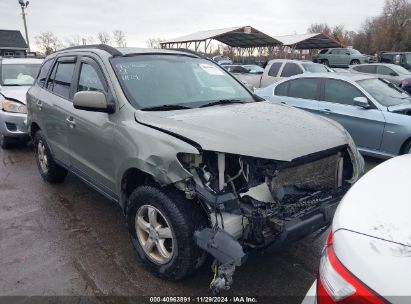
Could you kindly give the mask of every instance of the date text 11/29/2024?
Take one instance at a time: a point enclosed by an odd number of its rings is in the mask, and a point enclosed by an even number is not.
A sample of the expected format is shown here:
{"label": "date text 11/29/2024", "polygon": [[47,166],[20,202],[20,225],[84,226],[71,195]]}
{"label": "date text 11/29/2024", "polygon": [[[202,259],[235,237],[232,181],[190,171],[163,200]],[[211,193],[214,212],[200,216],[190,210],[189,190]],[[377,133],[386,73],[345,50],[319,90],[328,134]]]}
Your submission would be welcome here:
{"label": "date text 11/29/2024", "polygon": [[205,297],[197,296],[193,297],[187,296],[172,296],[170,297],[165,296],[161,297],[150,297],[149,300],[150,303],[256,303],[260,302],[255,297],[241,296],[231,296],[233,297],[219,296],[214,297],[210,296],[203,296]]}

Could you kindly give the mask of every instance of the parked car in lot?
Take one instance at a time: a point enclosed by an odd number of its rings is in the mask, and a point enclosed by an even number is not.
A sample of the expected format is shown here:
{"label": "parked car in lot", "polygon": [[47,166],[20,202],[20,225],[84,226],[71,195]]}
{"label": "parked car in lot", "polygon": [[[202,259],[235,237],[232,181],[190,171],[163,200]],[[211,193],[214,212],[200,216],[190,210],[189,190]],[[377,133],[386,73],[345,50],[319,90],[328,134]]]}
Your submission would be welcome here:
{"label": "parked car in lot", "polygon": [[408,197],[408,186],[411,179],[411,154],[392,159],[378,166],[369,172],[354,185],[343,199],[336,211],[326,246],[322,254],[317,281],[311,287],[303,304],[318,303],[409,303],[411,292],[409,285],[411,278],[410,256],[411,250],[409,215],[411,208]]}
{"label": "parked car in lot", "polygon": [[377,63],[378,64],[364,64],[352,66],[348,69],[352,73],[359,73],[375,75],[377,77],[385,79],[401,87],[405,79],[406,80],[411,81],[411,72],[398,65]]}
{"label": "parked car in lot", "polygon": [[27,118],[26,99],[26,92],[33,83],[37,75],[43,59],[27,58],[0,58],[0,147],[4,149],[8,148],[13,144],[30,139],[25,122]]}
{"label": "parked car in lot", "polygon": [[228,65],[233,63],[232,61],[229,57],[225,56],[224,56],[218,55],[220,56],[216,56],[212,57],[212,60],[217,63],[221,65]]}
{"label": "parked car in lot", "polygon": [[408,70],[411,70],[411,52],[381,52],[379,55],[379,62],[384,63],[389,63],[398,65],[403,67]]}
{"label": "parked car in lot", "polygon": [[265,70],[261,67],[257,65],[223,65],[224,68],[229,72],[235,76],[240,79],[240,78],[244,85],[246,85],[248,89],[253,90],[254,88],[255,87],[251,84],[255,82],[255,75],[262,75],[264,71]]}
{"label": "parked car in lot", "polygon": [[361,64],[370,62],[368,56],[361,54],[358,50],[345,48],[332,48],[328,49],[322,50],[318,54],[313,56],[313,62],[323,64],[327,66],[334,67],[347,67],[350,65]]}
{"label": "parked car in lot", "polygon": [[215,291],[229,288],[234,269],[243,263],[246,249],[270,246],[282,247],[328,224],[341,197],[363,172],[364,162],[350,136],[339,124],[303,111],[265,102],[251,93],[233,76],[212,61],[188,51],[125,48],[117,49],[103,45],[91,47],[78,47],[60,51],[47,57],[40,73],[45,81],[38,80],[28,93],[28,126],[34,142],[36,160],[42,178],[49,182],[62,182],[69,170],[101,193],[121,205],[125,213],[132,242],[138,254],[154,273],[162,277],[175,280],[183,278],[200,267],[208,251],[217,260],[215,278],[211,285]]}
{"label": "parked car in lot", "polygon": [[259,96],[273,102],[285,104],[312,112],[334,120],[342,124],[350,133],[361,152],[366,155],[383,158],[389,158],[400,154],[411,153],[411,97],[404,91],[388,81],[368,75],[346,73],[346,74],[329,73],[314,75],[299,75],[255,92]]}
{"label": "parked car in lot", "polygon": [[325,66],[318,64],[313,63],[309,61],[290,60],[284,59],[275,59],[268,62],[263,72],[256,75],[250,75],[236,74],[237,78],[253,88],[262,88],[267,86],[284,78],[289,77],[300,74],[307,73],[316,73],[333,72],[332,70]]}

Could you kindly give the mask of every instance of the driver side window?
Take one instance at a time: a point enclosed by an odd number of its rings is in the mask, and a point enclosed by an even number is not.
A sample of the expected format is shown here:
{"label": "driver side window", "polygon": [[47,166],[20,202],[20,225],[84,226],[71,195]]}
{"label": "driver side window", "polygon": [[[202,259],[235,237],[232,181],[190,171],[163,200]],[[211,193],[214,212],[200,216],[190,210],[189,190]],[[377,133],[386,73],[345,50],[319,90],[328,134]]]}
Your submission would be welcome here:
{"label": "driver side window", "polygon": [[106,90],[103,83],[100,78],[97,71],[96,70],[92,65],[82,62],[81,66],[78,85],[77,90],[77,92],[84,91],[98,91],[104,93],[106,92]]}
{"label": "driver side window", "polygon": [[354,105],[353,99],[357,97],[365,97],[360,90],[359,90],[351,84],[344,81],[332,79],[328,79],[325,81],[324,96],[324,101],[335,103],[347,105]]}

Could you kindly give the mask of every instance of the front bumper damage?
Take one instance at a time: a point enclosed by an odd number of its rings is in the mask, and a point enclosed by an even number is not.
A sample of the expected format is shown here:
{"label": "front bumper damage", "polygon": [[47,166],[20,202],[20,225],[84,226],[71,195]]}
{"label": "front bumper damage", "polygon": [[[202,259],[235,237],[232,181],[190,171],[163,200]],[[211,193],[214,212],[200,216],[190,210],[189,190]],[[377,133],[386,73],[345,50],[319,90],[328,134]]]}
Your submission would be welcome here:
{"label": "front bumper damage", "polygon": [[180,161],[193,176],[183,184],[175,185],[185,192],[188,198],[197,198],[208,214],[211,227],[195,232],[194,236],[196,244],[215,258],[213,266],[214,278],[210,286],[213,293],[230,288],[235,268],[244,263],[248,251],[257,248],[279,248],[292,243],[329,224],[340,200],[360,174],[358,165],[360,162],[349,146],[345,145],[287,162],[276,161],[214,152],[204,151],[199,155],[179,155]]}

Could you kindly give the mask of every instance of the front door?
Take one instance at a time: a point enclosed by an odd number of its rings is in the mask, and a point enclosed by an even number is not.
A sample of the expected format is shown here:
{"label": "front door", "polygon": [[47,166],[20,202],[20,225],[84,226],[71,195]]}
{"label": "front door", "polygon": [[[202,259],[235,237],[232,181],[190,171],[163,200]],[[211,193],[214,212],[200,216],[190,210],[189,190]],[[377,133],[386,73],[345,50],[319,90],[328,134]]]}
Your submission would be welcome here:
{"label": "front door", "polygon": [[350,134],[358,147],[374,150],[380,150],[385,123],[385,119],[381,111],[376,108],[371,108],[367,109],[353,105],[353,99],[356,97],[366,97],[362,92],[353,85],[345,81],[334,79],[325,79],[323,96],[322,101],[319,101],[319,110],[321,114],[340,123]]}
{"label": "front door", "polygon": [[[116,148],[113,144],[115,131],[114,125],[111,120],[111,114],[99,112],[81,110],[72,108],[71,112],[67,119],[72,121],[69,134],[69,141],[71,152],[71,162],[74,171],[84,178],[91,181],[107,194],[115,198],[113,194],[116,188],[115,175],[113,163]],[[96,61],[89,57],[81,57],[79,64],[78,73],[74,82],[75,92],[84,91],[99,91],[103,93],[109,98],[109,91],[106,79],[104,75]]]}

